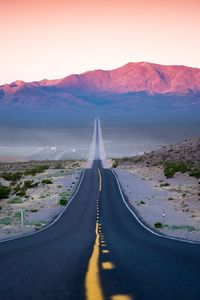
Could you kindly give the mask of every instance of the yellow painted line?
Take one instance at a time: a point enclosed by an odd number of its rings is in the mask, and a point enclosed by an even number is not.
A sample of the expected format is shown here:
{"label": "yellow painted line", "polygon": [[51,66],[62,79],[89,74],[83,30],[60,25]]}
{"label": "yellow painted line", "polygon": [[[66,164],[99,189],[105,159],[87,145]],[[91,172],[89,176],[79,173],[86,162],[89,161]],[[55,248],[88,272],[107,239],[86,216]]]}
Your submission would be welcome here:
{"label": "yellow painted line", "polygon": [[102,247],[106,247],[108,245],[104,244],[101,244]]}
{"label": "yellow painted line", "polygon": [[115,295],[111,297],[111,300],[133,300],[133,298],[127,295],[119,294],[120,295]]}
{"label": "yellow painted line", "polygon": [[109,253],[109,250],[105,249],[104,250],[103,248],[102,253]]}
{"label": "yellow painted line", "polygon": [[102,189],[102,178],[101,174],[100,169],[98,169],[99,179],[99,191],[103,190]]}
{"label": "yellow painted line", "polygon": [[88,269],[86,275],[85,283],[86,293],[86,299],[89,300],[94,300],[94,296],[95,296],[95,300],[102,300],[104,299],[103,294],[100,283],[99,268],[98,269],[99,251],[99,239],[98,228],[99,226],[97,222],[96,225],[96,237],[95,244],[94,246],[92,255],[89,262]]}
{"label": "yellow painted line", "polygon": [[110,270],[114,268],[114,264],[111,262],[103,262],[102,264],[102,268],[106,270]]}

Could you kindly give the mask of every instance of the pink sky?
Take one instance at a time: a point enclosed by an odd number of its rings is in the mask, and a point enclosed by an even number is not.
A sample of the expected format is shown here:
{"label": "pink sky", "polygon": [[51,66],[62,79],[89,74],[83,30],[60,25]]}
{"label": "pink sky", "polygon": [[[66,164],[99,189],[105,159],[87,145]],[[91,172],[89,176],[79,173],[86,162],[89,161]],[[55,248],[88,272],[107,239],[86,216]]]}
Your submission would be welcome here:
{"label": "pink sky", "polygon": [[64,0],[0,0],[0,26],[1,30],[0,61],[0,84],[21,79],[26,81],[39,80],[45,78],[60,78],[73,73],[78,73],[93,69],[112,69],[131,61],[146,61],[164,64],[181,64],[200,68],[200,40],[199,36],[200,24],[200,0],[194,0]]}

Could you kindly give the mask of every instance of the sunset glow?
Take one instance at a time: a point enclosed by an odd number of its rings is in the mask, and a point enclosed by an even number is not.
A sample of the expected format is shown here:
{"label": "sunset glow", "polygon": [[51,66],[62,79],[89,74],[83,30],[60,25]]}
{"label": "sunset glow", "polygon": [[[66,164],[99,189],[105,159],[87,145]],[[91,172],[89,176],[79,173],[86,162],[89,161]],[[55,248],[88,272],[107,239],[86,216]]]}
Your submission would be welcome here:
{"label": "sunset glow", "polygon": [[120,66],[130,61],[146,61],[164,64],[176,64],[200,67],[200,41],[199,37],[200,19],[200,0],[170,0],[166,1],[154,0],[36,0],[0,0],[0,20],[1,36],[0,59],[0,84],[14,81],[18,79],[27,81],[38,80],[45,78],[60,78],[73,73],[79,73],[93,69],[112,69]]}

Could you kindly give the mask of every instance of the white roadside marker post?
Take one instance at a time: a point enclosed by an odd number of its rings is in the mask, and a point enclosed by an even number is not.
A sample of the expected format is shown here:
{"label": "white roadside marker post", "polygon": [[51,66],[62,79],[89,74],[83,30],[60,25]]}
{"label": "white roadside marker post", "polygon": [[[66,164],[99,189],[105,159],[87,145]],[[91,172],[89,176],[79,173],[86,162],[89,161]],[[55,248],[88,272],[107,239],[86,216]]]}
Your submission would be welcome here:
{"label": "white roadside marker post", "polygon": [[163,218],[163,227],[165,223],[165,215],[166,215],[164,211],[163,212],[162,216]]}
{"label": "white roadside marker post", "polygon": [[24,225],[24,212],[25,211],[21,210],[21,226],[23,229]]}

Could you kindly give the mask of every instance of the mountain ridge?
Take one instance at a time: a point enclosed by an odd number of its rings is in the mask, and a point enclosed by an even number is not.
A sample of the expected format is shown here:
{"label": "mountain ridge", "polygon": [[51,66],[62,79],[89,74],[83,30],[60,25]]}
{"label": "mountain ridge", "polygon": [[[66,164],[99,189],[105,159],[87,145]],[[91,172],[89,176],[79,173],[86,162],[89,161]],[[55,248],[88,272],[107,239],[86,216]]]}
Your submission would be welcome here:
{"label": "mountain ridge", "polygon": [[153,63],[143,62],[130,62],[122,66],[112,70],[106,70],[98,69],[93,71],[89,71],[79,74],[72,74],[60,79],[50,79],[52,80],[45,79],[38,81],[26,82],[19,80],[0,86],[0,90],[4,92],[5,95],[19,93],[20,90],[37,88],[53,87],[57,89],[74,89],[92,92],[104,92],[115,93],[144,92],[148,94],[175,94],[184,95],[188,93],[193,93],[200,92],[200,69],[186,66],[174,65],[167,66]]}
{"label": "mountain ridge", "polygon": [[191,110],[196,113],[200,108],[200,69],[182,66],[166,66],[143,62],[138,63],[129,63],[113,70],[100,70],[88,71],[81,74],[73,74],[60,79],[45,79],[38,81],[26,82],[19,80],[6,85],[0,86],[0,106],[1,118],[5,118],[5,111],[11,111],[15,119],[17,114],[22,116],[25,110],[27,114],[36,111],[44,115],[50,112],[55,114],[56,111],[63,111],[67,114],[75,113],[86,114],[90,112],[101,111],[113,113],[115,111],[119,113],[131,111],[134,113],[141,113],[145,111],[149,113],[154,111],[156,115],[167,112],[187,111]]}

